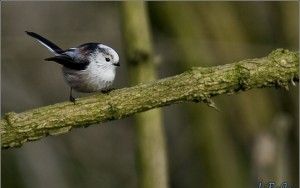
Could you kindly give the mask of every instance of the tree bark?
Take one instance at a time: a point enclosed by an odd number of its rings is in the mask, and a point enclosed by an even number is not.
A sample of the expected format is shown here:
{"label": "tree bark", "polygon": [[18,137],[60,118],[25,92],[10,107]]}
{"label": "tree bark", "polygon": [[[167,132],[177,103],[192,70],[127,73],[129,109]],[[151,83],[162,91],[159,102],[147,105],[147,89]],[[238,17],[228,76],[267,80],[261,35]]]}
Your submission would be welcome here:
{"label": "tree bark", "polygon": [[[162,114],[161,109],[154,109],[140,114],[138,114],[134,118],[135,122],[134,126],[136,142],[136,159],[138,182],[140,188],[168,188],[167,158],[166,155],[164,131],[162,121]],[[138,84],[136,83],[151,81],[156,79],[156,67],[154,61],[154,56],[151,39],[151,30],[149,27],[149,23],[147,14],[146,3],[142,1],[124,1],[122,4],[122,16],[124,43],[126,44],[125,51],[129,72],[130,80],[132,84]]]}
{"label": "tree bark", "polygon": [[112,91],[108,94],[99,94],[79,99],[75,104],[68,102],[64,102],[23,112],[18,114],[13,112],[5,114],[0,123],[1,139],[2,148],[8,148],[20,146],[24,143],[33,140],[37,140],[49,135],[55,135],[67,133],[73,128],[78,127],[85,127],[94,124],[124,118],[137,113],[160,107],[183,102],[205,102],[212,105],[211,98],[223,94],[231,94],[255,88],[272,87],[283,87],[287,89],[290,83],[294,84],[299,81],[299,56],[298,52],[292,52],[283,49],[279,49],[274,51],[267,56],[262,58],[250,59],[226,65],[210,67],[195,67],[181,74],[156,81],[148,83],[142,83],[133,87],[120,89]]}

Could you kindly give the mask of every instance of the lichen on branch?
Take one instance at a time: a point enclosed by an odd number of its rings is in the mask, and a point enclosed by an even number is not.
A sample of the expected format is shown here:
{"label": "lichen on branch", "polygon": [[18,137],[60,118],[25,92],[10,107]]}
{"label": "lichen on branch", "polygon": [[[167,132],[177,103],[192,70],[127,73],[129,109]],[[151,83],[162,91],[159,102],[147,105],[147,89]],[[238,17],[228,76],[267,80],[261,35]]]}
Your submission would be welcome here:
{"label": "lichen on branch", "polygon": [[214,96],[225,94],[231,94],[255,88],[272,87],[281,87],[288,88],[289,84],[294,83],[299,81],[299,53],[281,49],[274,51],[267,56],[262,58],[249,59],[230,64],[211,67],[195,67],[181,74],[148,83],[142,83],[132,87],[120,89],[112,91],[108,94],[96,94],[91,96],[78,99],[75,105],[69,102],[65,102],[30,110],[20,113],[9,112],[3,116],[0,123],[1,140],[2,148],[10,148],[20,146],[26,142],[40,139],[49,135],[57,135],[67,133],[73,128],[90,126],[90,125],[128,117],[134,114],[152,109],[177,103],[199,101],[208,102]]}

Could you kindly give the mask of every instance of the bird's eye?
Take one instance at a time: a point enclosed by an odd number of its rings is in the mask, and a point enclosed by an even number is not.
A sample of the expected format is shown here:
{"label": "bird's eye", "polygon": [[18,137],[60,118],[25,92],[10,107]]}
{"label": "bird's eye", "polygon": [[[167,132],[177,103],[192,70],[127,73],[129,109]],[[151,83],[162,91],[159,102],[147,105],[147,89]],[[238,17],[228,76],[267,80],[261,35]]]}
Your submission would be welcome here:
{"label": "bird's eye", "polygon": [[110,60],[110,58],[105,58],[105,59],[108,63]]}

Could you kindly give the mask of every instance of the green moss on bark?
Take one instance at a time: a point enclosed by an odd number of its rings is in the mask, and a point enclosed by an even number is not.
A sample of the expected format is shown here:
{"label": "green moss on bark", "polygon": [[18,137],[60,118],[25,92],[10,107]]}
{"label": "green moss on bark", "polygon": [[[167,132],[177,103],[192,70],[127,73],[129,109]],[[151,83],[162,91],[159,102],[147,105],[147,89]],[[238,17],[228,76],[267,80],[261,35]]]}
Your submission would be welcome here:
{"label": "green moss on bark", "polygon": [[[20,146],[24,143],[42,138],[51,134],[57,135],[66,133],[73,128],[80,127],[127,117],[137,113],[160,107],[182,102],[193,102],[194,99],[201,100],[205,100],[211,97],[223,94],[232,94],[241,91],[255,88],[270,87],[282,87],[286,88],[292,83],[299,81],[299,55],[298,53],[280,49],[273,52],[266,57],[246,60],[235,63],[207,68],[196,68],[178,75],[170,77],[153,82],[139,84],[133,87],[120,89],[112,91],[108,94],[96,94],[91,96],[78,99],[76,105],[69,102],[65,102],[26,111],[18,114],[13,112],[5,114],[0,123],[1,139],[2,148],[8,148]],[[250,75],[245,77],[241,72],[237,73],[236,66],[247,67]]]}

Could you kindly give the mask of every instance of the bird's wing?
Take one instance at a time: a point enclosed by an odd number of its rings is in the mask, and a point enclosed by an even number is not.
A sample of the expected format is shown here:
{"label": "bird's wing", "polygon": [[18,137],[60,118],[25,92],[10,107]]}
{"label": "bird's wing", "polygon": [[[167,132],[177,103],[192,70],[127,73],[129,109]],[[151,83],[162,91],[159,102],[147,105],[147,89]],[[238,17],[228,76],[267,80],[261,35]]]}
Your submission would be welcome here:
{"label": "bird's wing", "polygon": [[90,62],[89,58],[98,47],[98,44],[100,43],[86,43],[74,48],[70,48],[66,50],[59,54],[56,54],[56,56],[44,59],[47,61],[54,61],[68,68],[78,70],[83,70],[88,66]]}
{"label": "bird's wing", "polygon": [[76,70],[84,70],[89,65],[89,61],[87,60],[82,59],[80,60],[76,58],[73,58],[73,57],[63,53],[58,55],[57,55],[53,57],[47,58],[44,60],[49,61],[53,61],[58,63],[64,66],[65,67]]}

